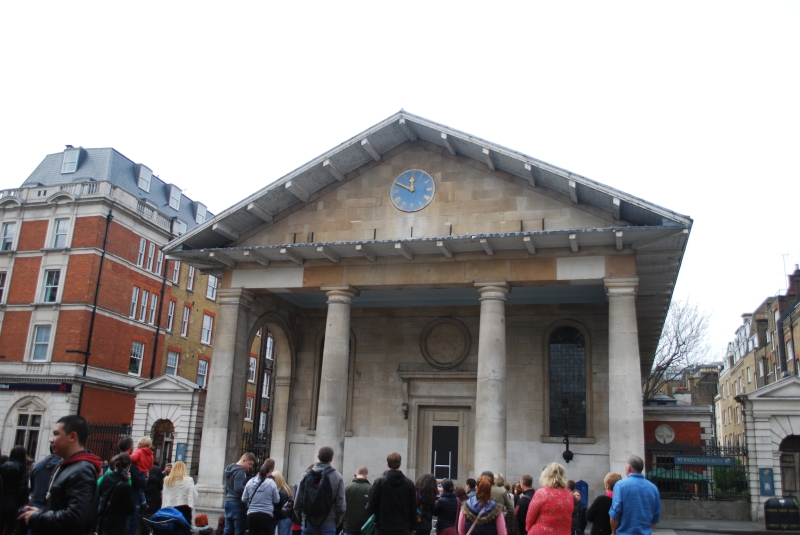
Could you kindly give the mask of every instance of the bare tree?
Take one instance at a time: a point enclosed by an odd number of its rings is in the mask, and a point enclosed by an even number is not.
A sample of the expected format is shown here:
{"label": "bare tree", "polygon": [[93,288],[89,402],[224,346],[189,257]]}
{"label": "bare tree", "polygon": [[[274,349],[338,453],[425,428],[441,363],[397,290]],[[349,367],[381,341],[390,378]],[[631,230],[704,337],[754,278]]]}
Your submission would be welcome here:
{"label": "bare tree", "polygon": [[687,367],[700,363],[705,360],[709,352],[709,348],[707,340],[710,315],[700,309],[688,299],[677,301],[673,301],[669,309],[659,341],[650,374],[643,378],[643,395],[645,400],[650,399],[661,390],[668,381],[673,380]]}

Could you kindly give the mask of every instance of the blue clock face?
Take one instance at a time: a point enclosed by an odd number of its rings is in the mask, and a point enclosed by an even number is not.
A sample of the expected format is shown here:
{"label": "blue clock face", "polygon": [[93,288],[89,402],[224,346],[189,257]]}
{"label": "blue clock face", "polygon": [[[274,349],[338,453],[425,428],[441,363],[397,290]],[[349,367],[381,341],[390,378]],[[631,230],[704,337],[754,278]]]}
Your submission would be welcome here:
{"label": "blue clock face", "polygon": [[412,169],[399,174],[394,180],[390,186],[390,198],[395,207],[405,212],[414,212],[422,209],[429,205],[433,198],[435,191],[435,184],[432,178],[427,172],[417,169]]}

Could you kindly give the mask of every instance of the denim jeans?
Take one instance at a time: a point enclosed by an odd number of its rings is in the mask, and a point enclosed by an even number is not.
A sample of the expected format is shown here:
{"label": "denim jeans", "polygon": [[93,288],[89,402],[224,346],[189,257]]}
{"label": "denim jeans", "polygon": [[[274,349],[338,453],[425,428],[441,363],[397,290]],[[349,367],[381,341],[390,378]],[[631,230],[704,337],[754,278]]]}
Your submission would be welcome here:
{"label": "denim jeans", "polygon": [[277,530],[277,535],[291,535],[291,524],[292,526],[291,518],[285,518],[281,520],[275,522]]}
{"label": "denim jeans", "polygon": [[361,534],[360,530],[359,532],[354,532],[344,531],[344,535],[359,535]]}
{"label": "denim jeans", "polygon": [[319,528],[316,528],[310,525],[305,525],[302,529],[302,535],[336,535],[336,528],[333,526],[323,526]]}
{"label": "denim jeans", "polygon": [[140,504],[136,504],[134,513],[127,518],[127,527],[128,531],[127,535],[136,535],[139,523],[140,508]]}
{"label": "denim jeans", "polygon": [[226,501],[224,504],[225,520],[225,526],[224,535],[245,535],[247,527],[247,506],[239,501]]}

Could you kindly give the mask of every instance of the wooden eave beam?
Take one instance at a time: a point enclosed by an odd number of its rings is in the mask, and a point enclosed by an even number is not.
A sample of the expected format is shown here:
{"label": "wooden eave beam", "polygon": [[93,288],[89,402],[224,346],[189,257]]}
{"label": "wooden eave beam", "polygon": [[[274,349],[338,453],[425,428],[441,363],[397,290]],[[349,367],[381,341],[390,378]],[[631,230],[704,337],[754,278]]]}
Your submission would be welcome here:
{"label": "wooden eave beam", "polygon": [[220,263],[225,265],[229,267],[235,267],[236,263],[234,260],[227,255],[219,252],[209,252],[209,259]]}
{"label": "wooden eave beam", "polygon": [[342,172],[336,165],[332,163],[330,159],[326,159],[322,165],[324,171],[325,171],[332,177],[338,181],[343,181],[345,177],[345,173]]}
{"label": "wooden eave beam", "polygon": [[569,194],[570,198],[574,204],[578,204],[577,186],[575,181],[573,180],[569,180],[568,182],[569,190]]}
{"label": "wooden eave beam", "polygon": [[279,253],[287,259],[292,261],[301,266],[304,262],[304,259],[299,255],[295,252],[288,248],[281,248]]}
{"label": "wooden eave beam", "polygon": [[623,231],[616,231],[615,234],[616,250],[622,250],[623,248]]}
{"label": "wooden eave beam", "polygon": [[571,234],[570,233],[569,238],[570,247],[573,253],[577,253],[579,251],[579,247],[577,238],[577,234]]}
{"label": "wooden eave beam", "polygon": [[368,138],[361,139],[361,147],[371,156],[373,160],[377,162],[381,161],[381,156],[379,152],[369,140]]}
{"label": "wooden eave beam", "polygon": [[523,243],[530,254],[532,255],[536,253],[535,245],[531,236],[527,236],[523,237]]}
{"label": "wooden eave beam", "polygon": [[323,245],[316,248],[317,252],[321,254],[326,258],[335,263],[338,263],[340,259],[340,255],[338,254],[329,247]]}
{"label": "wooden eave beam", "polygon": [[418,138],[411,128],[410,124],[406,122],[405,118],[401,118],[399,121],[399,126],[411,142],[416,142]]}
{"label": "wooden eave beam", "polygon": [[412,260],[414,257],[413,251],[404,243],[400,242],[395,242],[395,249],[403,256],[408,260]]}
{"label": "wooden eave beam", "polygon": [[456,156],[457,155],[456,151],[454,147],[451,143],[449,139],[447,134],[442,132],[443,133],[440,133],[442,141],[445,147],[449,151],[452,156]]}
{"label": "wooden eave beam", "polygon": [[364,257],[371,262],[375,262],[378,256],[366,246],[358,243],[355,247],[356,251]]}
{"label": "wooden eave beam", "polygon": [[621,220],[620,212],[621,204],[621,199],[614,197],[612,200],[613,212],[613,216],[615,220]]}
{"label": "wooden eave beam", "polygon": [[454,254],[452,250],[447,244],[442,241],[437,241],[437,246],[442,253],[448,258],[453,258]]}
{"label": "wooden eave beam", "polygon": [[264,266],[268,266],[270,262],[268,258],[262,254],[255,251],[249,250],[243,251],[243,255],[251,260],[256,262]]}
{"label": "wooden eave beam", "polygon": [[526,177],[526,179],[531,187],[536,187],[536,175],[532,165],[525,163],[524,167],[528,174]]}
{"label": "wooden eave beam", "polygon": [[219,222],[212,225],[212,230],[225,237],[233,241],[239,239],[239,233],[223,222]]}
{"label": "wooden eave beam", "polygon": [[483,155],[484,159],[485,162],[491,171],[496,171],[495,165],[492,159],[491,153],[490,149],[484,147],[482,150]]}
{"label": "wooden eave beam", "polygon": [[494,251],[489,241],[485,238],[481,238],[479,241],[480,244],[486,253],[487,255],[492,256],[494,255]]}
{"label": "wooden eave beam", "polygon": [[285,185],[286,190],[301,201],[303,202],[307,202],[309,197],[309,193],[293,181],[288,181]]}
{"label": "wooden eave beam", "polygon": [[273,222],[273,214],[266,210],[260,207],[254,203],[249,203],[247,206],[247,212],[257,217],[263,221],[269,223]]}

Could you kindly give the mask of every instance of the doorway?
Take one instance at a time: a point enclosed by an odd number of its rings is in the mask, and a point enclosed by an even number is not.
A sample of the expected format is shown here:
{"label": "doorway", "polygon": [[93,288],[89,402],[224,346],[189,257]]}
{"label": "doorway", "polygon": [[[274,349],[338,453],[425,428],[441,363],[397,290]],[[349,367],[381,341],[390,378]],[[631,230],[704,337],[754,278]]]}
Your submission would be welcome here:
{"label": "doorway", "polygon": [[474,420],[470,407],[421,407],[419,415],[419,424],[416,477],[430,472],[439,480],[446,478],[453,480],[455,484],[463,486],[463,482],[470,477],[473,461],[474,437]]}
{"label": "doorway", "polygon": [[174,434],[174,427],[171,421],[167,420],[158,420],[153,427],[152,438],[154,454],[154,461],[163,467],[166,463],[170,463],[172,459],[172,454]]}
{"label": "doorway", "polygon": [[798,497],[800,489],[800,436],[796,435],[790,435],[785,438],[779,446],[780,456],[781,482],[784,496]]}

